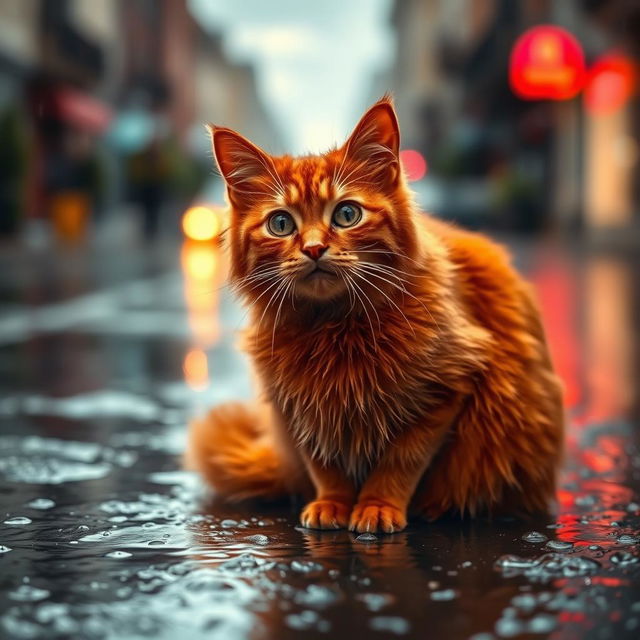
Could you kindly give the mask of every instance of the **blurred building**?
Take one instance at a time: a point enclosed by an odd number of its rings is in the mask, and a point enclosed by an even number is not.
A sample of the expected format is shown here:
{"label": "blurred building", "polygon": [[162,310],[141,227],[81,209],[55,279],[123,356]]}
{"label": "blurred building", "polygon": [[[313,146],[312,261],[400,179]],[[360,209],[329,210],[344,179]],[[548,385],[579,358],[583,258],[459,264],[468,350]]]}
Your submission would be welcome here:
{"label": "blurred building", "polygon": [[[196,122],[201,123],[208,122],[238,130],[257,144],[272,151],[279,146],[280,142],[275,124],[269,117],[258,95],[255,71],[250,65],[236,63],[231,64],[223,52],[221,37],[199,30],[197,39],[199,52],[193,67],[194,79],[196,90]],[[202,129],[199,123],[196,135],[200,138]]]}
{"label": "blurred building", "polygon": [[387,79],[395,94],[406,147],[417,148],[428,158],[432,179],[445,186],[445,197],[440,200],[444,215],[476,218],[478,223],[528,231],[548,227],[571,229],[604,230],[614,227],[626,229],[640,225],[638,92],[614,113],[600,114],[586,108],[583,95],[565,102],[518,99],[509,86],[509,58],[515,42],[528,28],[542,24],[558,24],[573,34],[581,44],[589,67],[614,48],[638,63],[640,4],[623,0],[567,0],[559,3],[548,0],[487,0],[481,3],[470,0],[397,0],[394,5],[392,21],[397,34],[396,57]]}
{"label": "blurred building", "polygon": [[[23,217],[65,218],[73,210],[74,226],[83,225],[98,209],[114,210],[135,191],[135,172],[129,158],[141,153],[142,180],[163,184],[156,194],[168,203],[174,196],[188,201],[211,172],[211,152],[203,124],[208,121],[223,123],[243,130],[261,144],[272,145],[274,131],[257,96],[253,68],[231,63],[225,56],[218,37],[205,33],[188,10],[186,0],[6,0],[0,4],[0,133],[4,142],[0,152],[0,230],[14,231]],[[155,164],[143,161],[147,151],[158,160]],[[154,179],[152,166],[159,168]]]}

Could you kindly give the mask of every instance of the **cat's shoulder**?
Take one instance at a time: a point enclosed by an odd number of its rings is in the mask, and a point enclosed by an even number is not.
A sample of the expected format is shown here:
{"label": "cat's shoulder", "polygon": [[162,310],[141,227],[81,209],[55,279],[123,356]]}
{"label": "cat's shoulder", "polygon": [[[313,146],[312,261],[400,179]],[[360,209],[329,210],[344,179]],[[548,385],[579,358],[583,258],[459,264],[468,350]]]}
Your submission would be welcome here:
{"label": "cat's shoulder", "polygon": [[471,231],[463,228],[454,223],[442,220],[430,215],[422,215],[420,223],[424,232],[436,238],[446,247],[449,258],[453,263],[462,268],[470,268],[487,269],[500,272],[504,275],[514,273],[511,263],[512,259],[510,253],[505,246],[482,233]]}

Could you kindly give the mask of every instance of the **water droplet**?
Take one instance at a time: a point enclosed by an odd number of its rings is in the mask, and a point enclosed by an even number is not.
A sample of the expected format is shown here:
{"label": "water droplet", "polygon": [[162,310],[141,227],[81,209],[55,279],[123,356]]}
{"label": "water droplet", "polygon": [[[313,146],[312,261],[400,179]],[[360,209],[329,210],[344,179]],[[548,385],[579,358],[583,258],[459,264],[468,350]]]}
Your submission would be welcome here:
{"label": "water droplet", "polygon": [[257,570],[264,567],[266,561],[249,553],[245,553],[222,563],[219,568],[227,571],[240,572],[249,572]]}
{"label": "water droplet", "polygon": [[638,542],[638,538],[632,535],[626,534],[622,534],[624,535],[619,536],[617,540],[620,544],[630,545]]}
{"label": "water droplet", "polygon": [[295,595],[294,600],[296,603],[316,609],[324,609],[341,599],[342,595],[338,589],[331,586],[327,586],[320,584],[310,584],[304,590],[300,591]]}
{"label": "water droplet", "polygon": [[524,569],[529,568],[535,565],[535,559],[521,557],[513,555],[503,555],[496,561],[495,566],[498,569]]}
{"label": "water droplet", "polygon": [[239,523],[236,521],[232,519],[225,519],[219,524],[224,528],[230,528],[237,527]]}
{"label": "water droplet", "polygon": [[495,631],[499,636],[507,638],[516,636],[520,634],[525,630],[522,622],[516,619],[510,618],[500,618],[495,625]]}
{"label": "water droplet", "polygon": [[443,590],[435,591],[431,592],[430,596],[432,600],[437,601],[448,601],[453,600],[458,597],[459,593],[456,589],[444,589]]}
{"label": "water droplet", "polygon": [[408,620],[397,616],[375,616],[369,622],[370,628],[375,631],[392,633],[398,635],[403,635],[409,632],[410,626]]}
{"label": "water droplet", "polygon": [[272,526],[274,523],[274,521],[270,519],[261,519],[263,520],[258,520],[257,525],[261,527]]}
{"label": "water droplet", "polygon": [[395,599],[391,594],[367,593],[356,595],[356,597],[359,601],[363,602],[369,611],[376,612],[394,603]]}
{"label": "water droplet", "polygon": [[8,597],[14,601],[25,602],[36,602],[48,598],[50,594],[48,590],[35,587],[27,584],[23,584],[15,590],[8,593]]}
{"label": "water droplet", "polygon": [[124,559],[132,556],[132,553],[124,551],[118,550],[116,550],[105,554],[105,557],[115,559]]}
{"label": "water droplet", "polygon": [[547,541],[548,537],[542,533],[535,531],[531,531],[526,533],[522,536],[522,540],[532,543],[541,543]]}
{"label": "water droplet", "polygon": [[56,506],[56,504],[53,500],[46,498],[35,498],[26,505],[33,509],[43,510],[47,510],[52,508]]}
{"label": "water droplet", "polygon": [[551,540],[547,542],[546,547],[555,551],[566,551],[572,549],[573,545],[571,542],[559,540]]}
{"label": "water droplet", "polygon": [[557,625],[556,619],[553,615],[547,614],[538,614],[529,621],[527,630],[531,633],[538,634],[545,634],[551,632]]}
{"label": "water droplet", "polygon": [[368,543],[374,542],[378,540],[377,536],[371,533],[363,533],[359,535],[355,538],[355,542]]}
{"label": "water droplet", "polygon": [[118,523],[122,523],[127,521],[127,520],[126,516],[114,516],[107,519],[111,522]]}
{"label": "water droplet", "polygon": [[29,524],[33,521],[30,518],[22,516],[15,516],[4,521],[4,524],[8,525],[17,526],[21,526]]}
{"label": "water droplet", "polygon": [[293,560],[290,565],[292,570],[301,573],[311,573],[315,572],[322,571],[324,567],[320,564],[310,561],[305,561]]}
{"label": "water droplet", "polygon": [[148,542],[148,546],[158,546],[166,544],[166,540],[152,540]]}
{"label": "water droplet", "polygon": [[537,603],[536,599],[533,595],[529,594],[519,594],[521,595],[514,596],[511,600],[511,604],[521,610],[527,612],[531,611],[535,608]]}
{"label": "water droplet", "polygon": [[321,619],[318,613],[309,610],[305,610],[298,614],[290,614],[285,617],[285,622],[290,628],[298,630],[304,630],[315,629],[322,632],[326,632],[330,630],[330,624],[328,621]]}
{"label": "water droplet", "polygon": [[10,552],[12,550],[11,548],[4,545],[0,545],[0,554],[2,554]]}
{"label": "water droplet", "polygon": [[587,575],[596,571],[600,568],[600,564],[593,559],[575,555],[567,555],[556,553],[547,553],[538,558],[527,559],[514,556],[504,556],[496,562],[495,568],[500,571],[507,577],[511,577],[519,575],[524,575],[533,580],[547,581],[559,576],[570,577]]}
{"label": "water droplet", "polygon": [[614,552],[610,557],[611,562],[618,565],[623,566],[634,564],[639,562],[640,558],[626,551],[620,551],[618,552]]}
{"label": "water droplet", "polygon": [[264,546],[269,544],[269,539],[266,535],[258,534],[254,534],[256,535],[249,536],[247,539],[248,541],[258,545]]}

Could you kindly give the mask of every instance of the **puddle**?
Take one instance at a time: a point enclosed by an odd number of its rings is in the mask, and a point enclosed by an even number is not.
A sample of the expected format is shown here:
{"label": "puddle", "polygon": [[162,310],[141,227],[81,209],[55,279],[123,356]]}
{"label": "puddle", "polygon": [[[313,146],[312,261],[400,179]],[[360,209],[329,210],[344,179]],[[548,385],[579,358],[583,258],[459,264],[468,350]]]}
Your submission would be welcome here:
{"label": "puddle", "polygon": [[20,437],[16,436],[1,436],[0,441],[0,449],[3,453],[0,457],[0,475],[10,482],[36,484],[49,484],[54,485],[100,479],[109,475],[114,467],[127,468],[132,466],[138,457],[132,451],[118,450],[94,443],[65,440],[35,436]]}
{"label": "puddle", "polygon": [[[567,430],[567,453],[553,515],[523,521],[503,518],[412,524],[406,531],[391,536],[303,530],[298,523],[299,503],[223,505],[205,492],[198,477],[180,469],[188,415],[217,401],[249,392],[245,363],[233,353],[226,338],[241,314],[223,307],[220,332],[226,342],[214,345],[208,390],[196,393],[183,378],[184,355],[192,348],[185,325],[170,328],[182,312],[179,287],[153,289],[141,283],[108,301],[110,312],[85,320],[83,332],[69,332],[70,305],[60,323],[41,324],[56,335],[38,334],[18,355],[28,363],[27,372],[0,399],[0,583],[0,636],[18,639],[115,638],[266,640],[367,637],[374,639],[435,637],[450,640],[495,640],[499,638],[583,638],[598,629],[600,639],[640,636],[640,459],[636,424],[618,420],[574,420]],[[63,373],[71,356],[78,380],[65,380],[62,392],[48,366]],[[4,346],[0,357],[12,362],[17,353]],[[132,322],[111,330],[112,317]],[[153,313],[139,307],[157,304]]]}

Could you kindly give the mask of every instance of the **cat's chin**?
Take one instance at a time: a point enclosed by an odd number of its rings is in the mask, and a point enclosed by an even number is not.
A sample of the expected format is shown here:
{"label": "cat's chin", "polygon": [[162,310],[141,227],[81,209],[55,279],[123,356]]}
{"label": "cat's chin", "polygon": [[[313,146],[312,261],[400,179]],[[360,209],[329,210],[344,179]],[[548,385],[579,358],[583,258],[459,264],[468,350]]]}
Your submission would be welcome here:
{"label": "cat's chin", "polygon": [[342,296],[346,293],[346,288],[344,282],[338,275],[324,272],[315,272],[300,279],[296,284],[296,294],[303,298],[320,302],[330,301]]}

